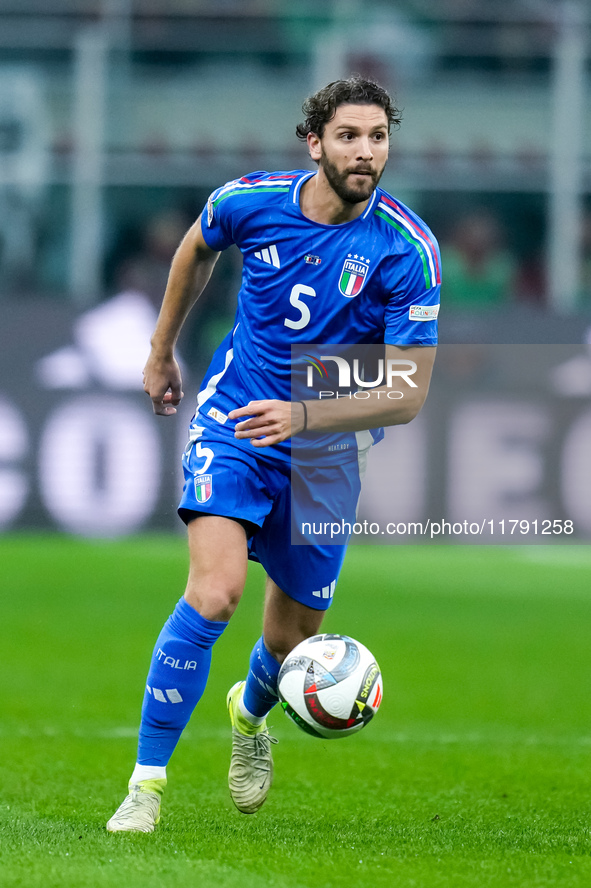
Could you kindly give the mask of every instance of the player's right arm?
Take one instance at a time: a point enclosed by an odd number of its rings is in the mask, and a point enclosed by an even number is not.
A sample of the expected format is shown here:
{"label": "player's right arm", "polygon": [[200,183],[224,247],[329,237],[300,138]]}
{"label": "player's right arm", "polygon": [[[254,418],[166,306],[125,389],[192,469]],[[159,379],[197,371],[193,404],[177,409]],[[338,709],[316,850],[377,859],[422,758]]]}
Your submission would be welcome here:
{"label": "player's right arm", "polygon": [[206,286],[219,255],[206,244],[201,231],[201,218],[198,218],[181,241],[172,262],[166,289],[155,330],[151,340],[151,352],[143,372],[144,388],[152,400],[154,413],[166,416],[174,414],[183,395],[181,373],[174,354],[176,343],[186,317]]}

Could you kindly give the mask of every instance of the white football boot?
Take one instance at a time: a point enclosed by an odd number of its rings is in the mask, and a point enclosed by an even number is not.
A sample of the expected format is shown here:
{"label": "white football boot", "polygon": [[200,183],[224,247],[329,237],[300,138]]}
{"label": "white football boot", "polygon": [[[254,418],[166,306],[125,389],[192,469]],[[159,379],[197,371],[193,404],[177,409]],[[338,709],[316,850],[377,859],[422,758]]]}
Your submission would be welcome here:
{"label": "white football boot", "polygon": [[271,786],[273,775],[273,762],[270,744],[278,743],[277,739],[269,735],[265,720],[260,726],[254,726],[246,720],[240,711],[238,704],[246,681],[241,681],[234,685],[227,694],[227,703],[232,725],[232,749],[229,773],[229,786],[232,799],[238,810],[246,814],[255,813],[264,804]]}
{"label": "white football boot", "polygon": [[119,832],[138,832],[151,833],[160,820],[160,811],[161,799],[166,783],[166,779],[151,779],[129,784],[129,793],[106,825],[106,830],[112,833]]}

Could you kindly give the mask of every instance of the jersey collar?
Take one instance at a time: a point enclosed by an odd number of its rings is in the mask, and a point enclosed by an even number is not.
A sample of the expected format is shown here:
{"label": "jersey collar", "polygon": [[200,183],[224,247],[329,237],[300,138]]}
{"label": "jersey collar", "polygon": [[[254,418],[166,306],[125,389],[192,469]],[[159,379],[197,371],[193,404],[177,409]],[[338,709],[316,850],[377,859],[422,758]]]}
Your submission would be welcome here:
{"label": "jersey collar", "polygon": [[[295,181],[292,191],[291,201],[301,213],[300,204],[300,193],[302,185],[309,179],[317,173],[314,171],[307,171]],[[373,211],[378,199],[378,188],[376,188],[373,193],[365,210],[358,218],[350,221],[353,222],[365,219],[369,217]]]}
{"label": "jersey collar", "polygon": [[296,205],[299,209],[300,190],[305,181],[306,181],[316,174],[315,171],[306,172],[296,180],[295,184],[292,190],[292,203]]}

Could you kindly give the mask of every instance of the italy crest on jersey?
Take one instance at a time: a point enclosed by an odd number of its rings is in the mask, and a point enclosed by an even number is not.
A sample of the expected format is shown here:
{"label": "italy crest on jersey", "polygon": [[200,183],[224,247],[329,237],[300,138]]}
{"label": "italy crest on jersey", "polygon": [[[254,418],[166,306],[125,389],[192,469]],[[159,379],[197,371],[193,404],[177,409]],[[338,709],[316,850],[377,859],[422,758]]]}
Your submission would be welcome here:
{"label": "italy crest on jersey", "polygon": [[349,254],[344,263],[339,282],[339,289],[342,294],[348,298],[356,296],[361,290],[365,281],[369,268],[369,260],[364,257],[357,254]]}
{"label": "italy crest on jersey", "polygon": [[210,498],[212,494],[212,477],[209,473],[208,475],[202,475],[196,476],[194,480],[196,500],[201,503],[207,502]]}

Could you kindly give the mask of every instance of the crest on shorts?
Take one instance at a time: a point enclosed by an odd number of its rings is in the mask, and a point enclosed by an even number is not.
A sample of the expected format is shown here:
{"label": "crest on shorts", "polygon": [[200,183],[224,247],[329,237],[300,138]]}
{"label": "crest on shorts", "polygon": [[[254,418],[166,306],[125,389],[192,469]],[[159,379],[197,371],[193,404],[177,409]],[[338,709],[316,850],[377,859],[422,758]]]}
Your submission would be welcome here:
{"label": "crest on shorts", "polygon": [[212,476],[209,474],[203,475],[196,476],[194,480],[196,500],[200,503],[204,503],[208,501],[212,494]]}
{"label": "crest on shorts", "polygon": [[342,294],[348,298],[356,296],[361,290],[364,284],[369,268],[369,264],[370,260],[358,254],[349,254],[345,260],[339,282],[339,289]]}

